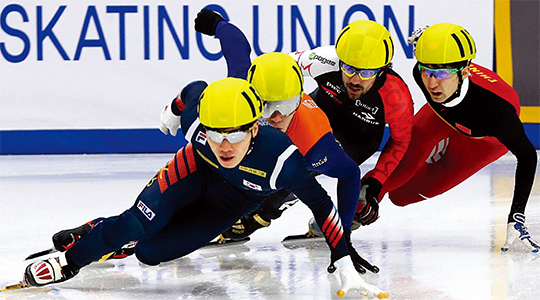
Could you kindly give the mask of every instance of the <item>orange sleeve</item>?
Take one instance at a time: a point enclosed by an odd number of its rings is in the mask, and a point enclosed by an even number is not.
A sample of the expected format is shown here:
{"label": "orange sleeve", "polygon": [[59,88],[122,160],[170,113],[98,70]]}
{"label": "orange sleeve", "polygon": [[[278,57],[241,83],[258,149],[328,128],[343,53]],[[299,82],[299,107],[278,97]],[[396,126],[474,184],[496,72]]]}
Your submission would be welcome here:
{"label": "orange sleeve", "polygon": [[286,133],[297,147],[302,155],[304,155],[326,134],[331,131],[330,124],[326,115],[315,103],[310,96],[304,94],[300,105],[296,112]]}

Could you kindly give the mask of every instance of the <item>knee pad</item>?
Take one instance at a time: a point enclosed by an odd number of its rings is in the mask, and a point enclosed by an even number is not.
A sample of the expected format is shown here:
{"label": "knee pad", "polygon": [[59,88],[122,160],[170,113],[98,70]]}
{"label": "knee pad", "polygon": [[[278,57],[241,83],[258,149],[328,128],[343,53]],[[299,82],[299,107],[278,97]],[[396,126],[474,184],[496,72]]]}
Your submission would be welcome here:
{"label": "knee pad", "polygon": [[138,260],[142,263],[146,265],[152,266],[156,266],[160,264],[161,261],[160,260],[150,256],[146,255],[140,251],[137,250],[140,250],[136,248],[135,254]]}
{"label": "knee pad", "polygon": [[389,198],[394,205],[402,207],[415,203],[425,200],[431,198],[420,194],[416,192],[411,194],[401,193],[400,195],[396,195],[394,190],[393,192],[388,193]]}
{"label": "knee pad", "polygon": [[402,207],[407,205],[410,204],[401,197],[396,196],[393,192],[389,192],[391,193],[388,193],[388,197],[394,205]]}

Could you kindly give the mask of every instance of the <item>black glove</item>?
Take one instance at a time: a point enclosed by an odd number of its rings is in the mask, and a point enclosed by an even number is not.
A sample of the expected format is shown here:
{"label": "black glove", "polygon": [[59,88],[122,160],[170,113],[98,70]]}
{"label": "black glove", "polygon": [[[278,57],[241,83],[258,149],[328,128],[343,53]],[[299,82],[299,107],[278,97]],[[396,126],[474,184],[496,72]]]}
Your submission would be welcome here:
{"label": "black glove", "polygon": [[[373,273],[379,273],[379,268],[371,264],[360,256],[355,249],[352,244],[351,239],[351,231],[344,229],[344,236],[353,264],[355,268],[360,274],[366,274],[366,269]],[[336,269],[335,265],[333,260],[327,270],[329,273],[333,273]]]}
{"label": "black glove", "polygon": [[257,230],[263,227],[267,227],[270,225],[270,221],[267,221],[261,218],[256,212],[253,212],[248,215],[243,217],[239,220],[230,228],[221,234],[226,238],[234,240],[238,240],[247,237]]}
{"label": "black glove", "polygon": [[362,179],[362,186],[359,200],[363,205],[362,209],[356,212],[354,219],[355,222],[358,222],[362,225],[368,225],[374,222],[378,219],[379,215],[378,216],[379,205],[378,200],[379,194],[382,188],[382,184],[376,179],[371,177]]}
{"label": "black glove", "polygon": [[195,22],[195,29],[196,31],[207,35],[214,36],[216,27],[219,22],[226,20],[222,16],[215,12],[207,9],[202,9],[197,15]]}

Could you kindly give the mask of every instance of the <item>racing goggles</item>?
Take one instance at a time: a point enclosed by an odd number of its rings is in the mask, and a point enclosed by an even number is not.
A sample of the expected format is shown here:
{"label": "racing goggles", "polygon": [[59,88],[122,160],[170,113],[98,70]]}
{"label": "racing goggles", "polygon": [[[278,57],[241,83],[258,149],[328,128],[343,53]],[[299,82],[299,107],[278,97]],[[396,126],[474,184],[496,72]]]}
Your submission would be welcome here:
{"label": "racing goggles", "polygon": [[229,143],[234,144],[243,141],[251,130],[253,126],[246,128],[243,126],[239,129],[227,132],[224,132],[218,129],[208,128],[206,130],[206,134],[208,138],[217,143],[221,144],[225,138]]}
{"label": "racing goggles", "polygon": [[374,78],[378,73],[381,69],[358,69],[345,63],[342,61],[340,61],[340,67],[343,72],[349,77],[353,77],[357,73],[362,80],[366,80]]}
{"label": "racing goggles", "polygon": [[419,71],[422,72],[429,78],[430,78],[432,74],[437,80],[442,80],[450,78],[450,77],[463,69],[463,67],[459,68],[441,68],[435,69],[429,68],[421,64],[418,64]]}
{"label": "racing goggles", "polygon": [[278,112],[284,116],[288,116],[292,114],[298,107],[300,103],[301,97],[301,93],[300,93],[289,99],[278,101],[263,101],[264,105],[262,116],[264,118],[270,118],[274,112]]}

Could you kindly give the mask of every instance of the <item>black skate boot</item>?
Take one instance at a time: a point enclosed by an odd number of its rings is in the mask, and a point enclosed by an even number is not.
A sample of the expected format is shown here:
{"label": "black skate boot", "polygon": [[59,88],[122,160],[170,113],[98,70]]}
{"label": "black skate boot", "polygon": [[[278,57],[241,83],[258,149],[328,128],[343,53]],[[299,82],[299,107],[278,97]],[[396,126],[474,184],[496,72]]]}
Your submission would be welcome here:
{"label": "black skate boot", "polygon": [[98,218],[78,227],[71,229],[63,230],[53,235],[52,241],[53,239],[54,248],[59,251],[63,252],[70,249],[70,248],[84,236],[98,224],[104,219],[102,218]]}
{"label": "black skate boot", "polygon": [[[63,230],[53,235],[53,242],[55,249],[61,252],[67,251],[72,248],[75,243],[76,243],[96,226],[104,220],[104,218],[98,218],[78,227],[71,229]],[[120,249],[114,252],[105,255],[97,261],[103,261],[113,259],[121,259],[129,256],[134,254],[135,250],[134,248],[138,241],[132,241],[125,245]]]}

